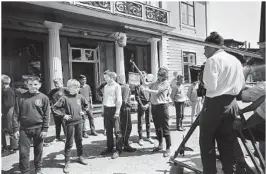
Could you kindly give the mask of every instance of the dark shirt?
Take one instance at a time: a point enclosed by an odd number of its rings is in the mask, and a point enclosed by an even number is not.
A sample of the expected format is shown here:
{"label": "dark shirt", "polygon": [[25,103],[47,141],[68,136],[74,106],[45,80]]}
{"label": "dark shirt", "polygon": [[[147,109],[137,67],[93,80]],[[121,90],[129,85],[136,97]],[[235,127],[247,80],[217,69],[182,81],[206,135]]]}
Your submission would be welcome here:
{"label": "dark shirt", "polygon": [[97,92],[99,96],[103,97],[103,89],[107,83],[108,82],[104,82],[97,88]]}
{"label": "dark shirt", "polygon": [[135,91],[136,95],[136,99],[139,104],[144,105],[145,105],[150,102],[150,96],[149,92],[148,92],[141,90],[140,86],[136,86],[135,90],[136,92]]}
{"label": "dark shirt", "polygon": [[65,92],[65,88],[54,88],[56,89],[52,89],[48,94],[48,96],[51,102],[51,104],[55,104],[61,97],[65,95],[66,91]]}
{"label": "dark shirt", "polygon": [[[69,125],[73,125],[81,123],[82,119],[81,111],[84,110],[88,110],[89,108],[89,104],[85,98],[81,95],[80,94],[72,95],[68,93],[66,93],[66,95],[62,97],[56,102],[52,108],[53,112],[60,116],[69,115],[73,116],[72,117],[71,119],[66,121],[66,124]],[[65,109],[64,110],[64,112],[62,112],[61,108]]]}
{"label": "dark shirt", "polygon": [[129,85],[125,84],[120,84],[121,88],[122,100],[122,106],[125,106],[130,107],[130,94],[131,96]]}
{"label": "dark shirt", "polygon": [[19,122],[20,124],[20,129],[25,130],[38,128],[42,128],[42,131],[47,132],[49,125],[50,106],[48,97],[42,93],[37,93],[33,94],[28,92],[22,94],[17,98],[14,111],[13,122],[13,126],[14,132],[18,131],[19,127]]}
{"label": "dark shirt", "polygon": [[2,112],[3,116],[6,116],[8,112],[11,107],[14,107],[15,103],[15,93],[13,89],[9,87],[9,88],[4,89],[2,92],[2,96],[1,100],[2,104]]}
{"label": "dark shirt", "polygon": [[92,93],[91,89],[89,85],[85,84],[82,88],[81,86],[79,93],[83,96],[84,96],[87,101],[90,102],[91,101]]}

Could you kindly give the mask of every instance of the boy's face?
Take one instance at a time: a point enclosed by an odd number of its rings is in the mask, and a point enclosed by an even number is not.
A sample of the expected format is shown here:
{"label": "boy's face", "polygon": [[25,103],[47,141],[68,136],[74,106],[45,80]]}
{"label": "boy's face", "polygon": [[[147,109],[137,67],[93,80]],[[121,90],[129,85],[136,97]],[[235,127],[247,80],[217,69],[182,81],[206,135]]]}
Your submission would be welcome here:
{"label": "boy's face", "polygon": [[69,86],[68,89],[69,93],[72,95],[78,94],[79,90],[79,88],[75,86]]}
{"label": "boy's face", "polygon": [[61,82],[57,81],[59,82],[54,82],[55,89],[56,87],[57,89],[63,86],[62,83],[63,82]]}
{"label": "boy's face", "polygon": [[104,80],[108,83],[112,80],[110,76],[106,74],[104,76]]}
{"label": "boy's face", "polygon": [[86,78],[82,78],[84,79],[80,79],[80,83],[81,85],[85,85],[87,81]]}
{"label": "boy's face", "polygon": [[30,93],[38,93],[41,86],[41,83],[39,81],[35,80],[31,81],[33,80],[28,80],[27,82],[27,86],[29,90]]}
{"label": "boy's face", "polygon": [[2,80],[2,88],[4,89],[9,88],[10,84],[9,82],[3,82]]}

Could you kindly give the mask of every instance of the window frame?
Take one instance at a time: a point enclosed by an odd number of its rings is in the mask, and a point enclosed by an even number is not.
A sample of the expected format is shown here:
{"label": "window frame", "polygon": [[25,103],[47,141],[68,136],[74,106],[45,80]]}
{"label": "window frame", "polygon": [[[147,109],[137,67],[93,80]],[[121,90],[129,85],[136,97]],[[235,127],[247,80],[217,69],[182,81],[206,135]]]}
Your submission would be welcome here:
{"label": "window frame", "polygon": [[[195,2],[193,1],[180,1],[179,6],[180,4],[180,23],[181,27],[193,29],[195,29],[196,25],[196,23],[195,18],[196,20],[195,13]],[[188,14],[188,11],[189,7],[192,7],[193,9],[193,25],[190,25],[189,22],[189,17],[192,17],[192,16]],[[186,8],[187,14],[183,13],[182,10],[182,4],[186,5]],[[186,17],[187,20],[186,23],[183,22],[183,15],[186,15],[187,19]],[[192,5],[187,2],[193,2],[193,5]]]}
{"label": "window frame", "polygon": [[[186,80],[185,77],[185,67],[187,64],[188,68],[188,79],[187,79],[188,81],[184,83],[191,83],[191,76],[189,68],[189,66],[194,65],[198,64],[197,63],[197,56],[196,52],[188,50],[182,50],[182,73],[184,77],[184,81]],[[195,62],[190,62],[189,57],[187,62],[184,61],[184,55],[186,54],[194,54],[194,59],[193,61]]]}

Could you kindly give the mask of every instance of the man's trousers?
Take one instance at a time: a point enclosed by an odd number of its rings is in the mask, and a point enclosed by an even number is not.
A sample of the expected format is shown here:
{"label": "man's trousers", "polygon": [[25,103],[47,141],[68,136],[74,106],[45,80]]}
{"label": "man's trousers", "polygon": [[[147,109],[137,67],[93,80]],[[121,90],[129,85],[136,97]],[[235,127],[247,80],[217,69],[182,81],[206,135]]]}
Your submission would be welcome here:
{"label": "man's trousers", "polygon": [[199,141],[201,153],[202,162],[203,166],[203,174],[212,174],[216,173],[216,162],[215,143],[215,139],[217,142],[218,148],[220,155],[224,173],[227,174],[233,174],[234,152],[234,144],[237,140],[236,133],[233,129],[233,124],[235,117],[238,112],[238,106],[236,102],[235,97],[230,95],[223,95],[218,97],[210,98],[206,97],[203,107],[199,122],[200,124],[200,137]]}

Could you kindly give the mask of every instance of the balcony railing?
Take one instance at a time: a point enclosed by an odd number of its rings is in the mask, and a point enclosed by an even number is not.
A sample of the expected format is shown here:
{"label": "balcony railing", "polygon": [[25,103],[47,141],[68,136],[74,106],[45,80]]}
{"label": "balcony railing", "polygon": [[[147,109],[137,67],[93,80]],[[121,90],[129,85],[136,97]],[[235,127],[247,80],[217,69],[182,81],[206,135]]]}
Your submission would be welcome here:
{"label": "balcony railing", "polygon": [[144,4],[139,2],[123,1],[65,1],[62,3],[67,3],[73,5],[82,7],[87,8],[94,9],[107,12],[114,14],[117,14],[134,18],[140,19],[144,21],[148,21],[158,23],[158,24],[169,25],[169,11],[156,7]]}

